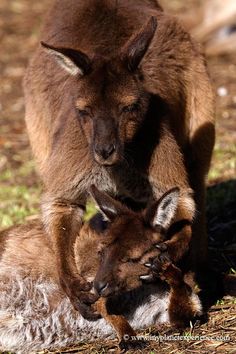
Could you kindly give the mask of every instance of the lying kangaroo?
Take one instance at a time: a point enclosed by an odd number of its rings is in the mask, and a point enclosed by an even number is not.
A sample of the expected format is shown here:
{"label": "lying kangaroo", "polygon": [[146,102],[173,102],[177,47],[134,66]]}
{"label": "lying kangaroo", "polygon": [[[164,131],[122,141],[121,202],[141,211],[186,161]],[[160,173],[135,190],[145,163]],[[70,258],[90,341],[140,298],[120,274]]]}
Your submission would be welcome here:
{"label": "lying kangaroo", "polygon": [[[183,327],[196,316],[201,314],[201,304],[191,285],[189,286],[179,269],[168,261],[162,261],[158,264],[152,262],[160,253],[158,246],[166,237],[166,231],[172,221],[177,208],[178,196],[175,190],[168,193],[158,202],[142,213],[135,213],[107,195],[93,188],[92,194],[103,215],[99,214],[92,218],[89,224],[84,224],[80,231],[73,248],[78,273],[86,279],[89,290],[92,281],[98,295],[92,291],[83,293],[79,288],[79,296],[84,296],[83,302],[92,304],[94,308],[115,330],[120,341],[121,348],[127,348],[131,343],[123,341],[124,335],[135,336],[135,330],[156,323],[170,322],[174,326]],[[14,227],[1,233],[0,238],[1,259],[0,264],[0,349],[14,351],[25,354],[37,350],[59,348],[84,340],[89,341],[97,336],[104,337],[111,334],[110,328],[102,319],[92,322],[84,320],[73,308],[61,290],[56,269],[56,259],[48,243],[41,222],[37,221],[28,225]],[[159,281],[158,277],[162,278],[165,282]],[[149,303],[150,295],[153,300]]]}
{"label": "lying kangaroo", "polygon": [[[170,294],[168,310],[169,320],[172,325],[181,328],[186,327],[193,318],[201,313],[201,305],[194,292],[193,288],[195,284],[190,274],[184,276],[179,268],[172,263],[167,254],[160,251],[163,241],[171,237],[170,228],[176,214],[180,195],[178,189],[173,189],[164,194],[156,203],[152,204],[142,212],[133,212],[119,202],[92,186],[91,191],[94,200],[105,217],[106,226],[102,220],[98,221],[99,215],[90,221],[88,228],[76,241],[76,261],[79,272],[84,278],[90,273],[89,269],[93,263],[93,275],[94,287],[98,294],[105,297],[137,288],[141,285],[141,281],[154,281],[158,276],[170,285]],[[91,249],[91,258],[88,259],[85,249]],[[99,259],[92,257],[99,252]],[[184,220],[182,227],[188,221]]]}
{"label": "lying kangaroo", "polygon": [[[57,269],[62,287],[76,308],[83,309],[76,295],[77,284],[84,282],[78,276],[71,252],[71,246],[82,223],[76,218],[78,205],[85,205],[89,188],[92,184],[114,196],[146,205],[152,200],[158,199],[162,194],[175,186],[179,187],[181,191],[177,217],[193,221],[193,235],[190,247],[190,265],[196,269],[205,268],[207,256],[207,238],[205,226],[205,179],[209,168],[214,142],[214,96],[200,48],[176,19],[164,13],[156,0],[56,0],[46,20],[40,39],[42,43],[38,46],[25,75],[24,86],[26,101],[26,122],[32,147],[45,188],[42,207],[44,224],[57,258]],[[173,239],[167,250],[175,260],[181,259],[192,234],[187,225],[181,229],[181,237]],[[196,216],[192,193],[193,189],[196,206]]]}

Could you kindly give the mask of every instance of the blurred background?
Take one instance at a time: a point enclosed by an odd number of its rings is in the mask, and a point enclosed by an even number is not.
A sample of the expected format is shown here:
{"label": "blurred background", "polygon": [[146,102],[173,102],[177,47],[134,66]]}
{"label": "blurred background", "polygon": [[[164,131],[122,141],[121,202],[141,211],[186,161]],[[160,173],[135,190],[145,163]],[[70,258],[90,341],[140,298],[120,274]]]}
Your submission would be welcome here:
{"label": "blurred background", "polygon": [[[223,249],[236,244],[236,186],[235,182],[236,168],[236,40],[235,36],[236,22],[236,0],[227,0],[223,1],[217,0],[202,1],[198,0],[160,0],[161,3],[166,10],[180,17],[182,22],[203,45],[206,52],[209,70],[217,97],[216,107],[217,131],[217,137],[212,166],[209,176],[209,190],[208,213],[210,236],[210,246]],[[0,0],[0,40],[1,44],[0,59],[0,229],[22,221],[34,218],[38,214],[41,186],[35,172],[24,122],[24,101],[21,83],[26,65],[37,43],[41,23],[51,3],[49,0],[34,1],[28,0]],[[233,268],[233,264],[229,263],[230,268]],[[225,239],[225,232],[229,235]]]}

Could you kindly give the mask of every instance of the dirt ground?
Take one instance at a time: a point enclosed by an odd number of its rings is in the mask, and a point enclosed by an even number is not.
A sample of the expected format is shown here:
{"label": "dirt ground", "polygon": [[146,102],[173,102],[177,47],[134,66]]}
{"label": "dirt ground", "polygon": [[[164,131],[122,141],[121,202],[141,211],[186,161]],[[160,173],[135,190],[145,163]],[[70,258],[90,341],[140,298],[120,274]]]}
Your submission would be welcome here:
{"label": "dirt ground", "polygon": [[[23,74],[29,58],[36,45],[41,21],[51,2],[47,0],[36,1],[24,0],[0,0],[0,7],[0,100],[0,228],[6,227],[18,222],[34,218],[38,212],[41,187],[34,168],[24,122],[24,101],[21,83]],[[216,111],[216,119],[217,137],[212,166],[209,176],[208,210],[209,247],[213,267],[219,272],[235,273],[236,227],[236,81],[236,54],[230,56],[216,57],[208,60],[209,71],[217,94]],[[217,302],[211,309],[209,313],[209,320],[206,324],[196,327],[185,333],[188,338],[182,341],[176,341],[152,342],[148,348],[139,352],[152,353],[236,353],[235,333],[236,329],[236,299],[228,296]],[[63,351],[74,353],[104,353],[117,351],[117,341],[106,343],[97,343],[91,346],[86,344],[80,345],[72,351]],[[197,7],[202,1],[192,0],[187,2],[183,0],[162,0],[161,3],[169,10],[176,14],[188,11],[190,7]],[[170,329],[166,328],[157,333],[154,328],[146,330],[145,334],[161,334],[169,333]],[[207,336],[203,339],[191,339],[190,334]]]}

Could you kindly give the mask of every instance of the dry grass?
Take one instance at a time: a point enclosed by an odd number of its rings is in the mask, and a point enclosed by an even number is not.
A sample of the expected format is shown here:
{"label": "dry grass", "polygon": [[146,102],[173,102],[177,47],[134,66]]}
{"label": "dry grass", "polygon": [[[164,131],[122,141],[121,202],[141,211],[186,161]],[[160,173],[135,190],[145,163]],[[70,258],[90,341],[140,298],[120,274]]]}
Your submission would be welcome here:
{"label": "dry grass", "polygon": [[[139,332],[139,335],[143,335],[147,339],[152,337],[154,339],[147,343],[147,347],[144,349],[129,351],[126,353],[143,353],[150,354],[154,353],[163,354],[195,354],[202,354],[217,353],[232,354],[236,352],[236,299],[231,297],[226,297],[220,303],[212,307],[209,312],[209,320],[204,324],[198,324],[183,333],[175,332],[166,326],[164,326],[158,330],[155,328],[148,328],[143,332]],[[97,341],[92,344],[84,343],[63,351],[54,351],[53,354],[60,353],[82,353],[87,354],[118,353],[119,351],[117,340],[110,340],[108,341]],[[53,353],[47,351],[46,353]]]}

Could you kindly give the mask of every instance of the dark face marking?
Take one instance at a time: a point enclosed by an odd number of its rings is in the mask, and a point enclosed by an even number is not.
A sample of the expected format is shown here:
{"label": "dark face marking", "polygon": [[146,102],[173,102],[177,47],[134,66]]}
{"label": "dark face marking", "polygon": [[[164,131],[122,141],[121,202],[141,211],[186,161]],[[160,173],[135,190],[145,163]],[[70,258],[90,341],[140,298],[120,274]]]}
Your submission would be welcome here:
{"label": "dark face marking", "polygon": [[94,282],[94,286],[96,290],[100,295],[105,296],[131,290],[142,285],[142,282],[139,277],[148,273],[148,268],[144,265],[151,259],[157,256],[159,252],[155,246],[156,242],[161,240],[162,236],[158,234],[153,230],[146,226],[141,214],[137,218],[137,214],[118,218],[108,227],[104,234],[100,234],[99,251],[99,267]]}
{"label": "dark face marking", "polygon": [[[99,260],[99,266],[94,281],[94,287],[99,295],[105,296],[122,291],[127,291],[135,288],[141,285],[140,276],[148,274],[149,272],[145,264],[150,262],[150,259],[157,257],[161,250],[156,246],[165,241],[167,231],[175,214],[178,202],[179,192],[178,188],[171,189],[162,196],[159,200],[154,202],[144,210],[139,212],[134,212],[121,203],[105,193],[100,191],[93,185],[90,189],[90,193],[101,212],[101,218],[105,216],[107,221],[106,228],[101,228],[101,223],[98,222],[98,217],[92,219],[90,225],[97,234],[98,238]],[[162,217],[164,212],[169,216],[163,221],[163,225],[158,223]]]}

